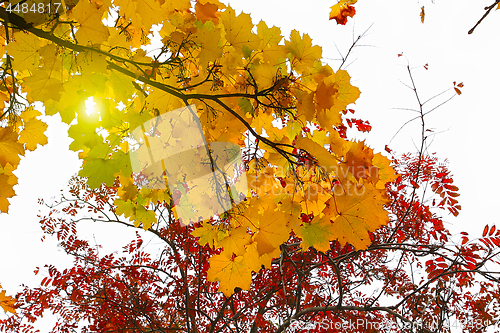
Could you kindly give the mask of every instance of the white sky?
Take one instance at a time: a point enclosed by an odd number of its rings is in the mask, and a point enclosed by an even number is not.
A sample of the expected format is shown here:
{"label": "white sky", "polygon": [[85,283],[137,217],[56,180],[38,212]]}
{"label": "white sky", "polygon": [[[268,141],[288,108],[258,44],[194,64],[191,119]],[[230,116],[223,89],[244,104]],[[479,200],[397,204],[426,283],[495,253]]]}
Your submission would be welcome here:
{"label": "white sky", "polygon": [[[335,44],[344,55],[354,39],[374,23],[360,44],[349,58],[347,69],[352,77],[352,83],[360,88],[362,94],[355,106],[355,117],[371,121],[374,130],[366,136],[367,143],[380,152],[402,125],[414,116],[412,112],[397,110],[393,108],[416,108],[415,96],[399,81],[408,82],[408,75],[405,68],[407,61],[415,68],[414,75],[419,92],[423,100],[452,87],[452,81],[464,82],[463,94],[436,110],[426,118],[426,123],[437,132],[444,131],[436,136],[430,148],[441,159],[449,159],[456,186],[460,187],[462,211],[458,218],[446,217],[447,225],[455,233],[465,230],[479,237],[484,224],[498,224],[500,219],[495,209],[499,198],[494,183],[498,161],[497,147],[499,143],[497,126],[500,121],[499,88],[500,67],[498,63],[500,49],[496,33],[500,28],[500,12],[492,12],[471,36],[466,33],[483,14],[485,7],[491,4],[493,0],[436,0],[434,5],[429,1],[406,0],[397,2],[361,0],[355,5],[358,14],[344,26],[339,26],[328,20],[329,8],[336,0],[293,1],[289,0],[229,0],[235,11],[250,13],[256,25],[262,18],[269,25],[279,26],[286,37],[292,29],[308,33],[316,44],[322,46],[324,59],[339,59]],[[49,199],[57,195],[73,174],[77,173],[80,165],[76,154],[68,150],[67,126],[58,122],[56,117],[47,117],[49,144],[32,153],[27,153],[15,174],[19,177],[19,184],[15,188],[17,196],[11,199],[10,215],[0,215],[0,251],[2,255],[0,282],[10,295],[17,292],[21,283],[32,285],[40,279],[32,275],[34,269],[47,263],[70,264],[72,259],[57,249],[55,242],[39,242],[42,235],[39,225],[37,198]],[[408,126],[393,140],[391,147],[400,153],[417,151],[414,145],[419,143],[420,125],[418,121]],[[419,15],[422,4],[426,9],[426,24],[421,24]],[[99,227],[96,231],[104,240],[110,233]],[[333,68],[337,69],[339,62],[329,60]],[[423,65],[429,63],[429,70],[424,70]],[[402,52],[405,57],[398,58],[397,54]],[[445,96],[454,95],[450,90]]]}

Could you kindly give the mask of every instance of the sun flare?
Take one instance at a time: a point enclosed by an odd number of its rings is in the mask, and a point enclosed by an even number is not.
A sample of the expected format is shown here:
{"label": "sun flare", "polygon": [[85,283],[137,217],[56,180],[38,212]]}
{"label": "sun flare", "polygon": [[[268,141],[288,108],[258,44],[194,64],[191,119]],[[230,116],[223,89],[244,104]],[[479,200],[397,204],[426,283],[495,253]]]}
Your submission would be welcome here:
{"label": "sun flare", "polygon": [[86,112],[87,116],[89,116],[95,112],[96,112],[96,103],[94,102],[93,95],[86,100],[85,101]]}

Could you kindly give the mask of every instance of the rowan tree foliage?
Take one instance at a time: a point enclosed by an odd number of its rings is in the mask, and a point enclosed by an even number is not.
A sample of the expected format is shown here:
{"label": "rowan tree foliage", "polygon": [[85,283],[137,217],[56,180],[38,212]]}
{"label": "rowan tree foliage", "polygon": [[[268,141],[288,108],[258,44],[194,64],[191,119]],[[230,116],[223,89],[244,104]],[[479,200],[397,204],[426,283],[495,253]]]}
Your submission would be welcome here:
{"label": "rowan tree foliage", "polygon": [[[18,178],[13,174],[25,152],[46,143],[45,124],[37,117],[57,114],[69,125],[70,149],[78,152],[83,164],[78,176],[71,180],[69,193],[40,217],[44,232],[57,238],[65,252],[75,257],[74,266],[61,271],[51,264],[35,273],[46,274],[38,288],[26,287],[13,298],[0,293],[0,305],[13,315],[0,322],[0,328],[8,332],[33,332],[32,324],[48,310],[57,316],[53,332],[268,332],[298,331],[329,332],[343,328],[353,332],[398,331],[447,331],[450,318],[463,320],[467,331],[495,324],[499,314],[497,274],[489,270],[500,245],[500,231],[486,225],[483,237],[470,241],[464,232],[458,243],[451,240],[439,212],[459,213],[458,192],[446,164],[426,152],[425,111],[408,66],[410,85],[415,94],[422,126],[421,147],[416,153],[393,156],[389,147],[385,155],[347,137],[347,126],[369,132],[370,123],[350,116],[360,91],[350,83],[349,73],[322,62],[321,47],[312,44],[310,36],[294,31],[284,39],[279,28],[260,22],[255,26],[248,14],[239,13],[216,0],[111,0],[39,3],[32,0],[18,3],[4,3],[0,10],[3,59],[0,92],[4,105],[0,117],[0,210],[6,214]],[[103,255],[77,232],[80,222],[89,221],[142,229],[160,242],[158,253],[142,246],[141,233],[115,253]],[[355,14],[354,0],[333,4],[330,18],[342,25]],[[155,28],[162,38],[159,50],[145,52]],[[88,114],[84,102],[93,100],[97,111]],[[38,112],[35,102],[43,102],[44,110]],[[454,84],[457,94],[463,84]]]}

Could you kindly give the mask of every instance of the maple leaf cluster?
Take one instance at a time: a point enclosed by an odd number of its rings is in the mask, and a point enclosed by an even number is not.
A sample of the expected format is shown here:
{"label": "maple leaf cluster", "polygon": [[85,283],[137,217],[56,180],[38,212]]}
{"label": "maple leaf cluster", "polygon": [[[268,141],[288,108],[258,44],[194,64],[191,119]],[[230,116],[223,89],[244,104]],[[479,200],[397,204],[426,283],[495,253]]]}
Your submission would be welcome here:
{"label": "maple leaf cluster", "polygon": [[[47,115],[58,115],[69,125],[70,149],[78,153],[84,164],[70,184],[69,197],[63,197],[40,222],[45,234],[56,237],[64,251],[76,258],[73,267],[63,270],[50,265],[35,272],[45,274],[38,288],[25,287],[14,299],[0,293],[0,305],[13,315],[0,322],[0,329],[12,332],[35,332],[32,324],[48,310],[58,316],[53,332],[70,332],[83,325],[82,332],[136,331],[217,332],[235,331],[266,332],[298,331],[309,321],[329,323],[327,328],[316,324],[314,332],[333,331],[332,327],[358,319],[378,325],[430,323],[437,318],[441,328],[447,315],[464,318],[468,310],[480,313],[482,322],[490,325],[497,309],[484,306],[499,299],[495,277],[480,267],[491,260],[500,243],[497,229],[488,228],[479,242],[469,241],[465,233],[457,247],[448,247],[449,233],[435,210],[447,209],[453,216],[459,213],[458,190],[446,165],[422,153],[389,158],[373,150],[367,143],[347,139],[347,125],[363,132],[371,130],[369,122],[345,116],[361,94],[345,70],[336,70],[322,61],[322,49],[307,35],[294,30],[284,39],[280,30],[261,21],[255,26],[248,14],[238,12],[216,0],[82,0],[68,4],[56,15],[22,15],[10,7],[0,6],[2,59],[0,93],[0,211],[6,212],[18,178],[13,174],[25,152],[46,143],[46,126],[33,104],[42,102]],[[162,244],[159,257],[144,248],[141,233],[118,253],[103,255],[76,231],[80,221],[115,223],[153,235]],[[354,0],[343,0],[332,7],[331,18],[341,24],[354,15]],[[477,274],[486,280],[478,297],[461,298]],[[162,41],[158,51],[144,51],[157,27]],[[359,286],[384,286],[378,296],[361,292]],[[87,114],[84,101],[91,99],[96,103],[96,111]],[[402,298],[393,306],[380,305],[384,298]],[[430,204],[423,199],[428,185],[435,195]],[[398,267],[387,265],[387,259],[398,252]],[[422,283],[407,272],[420,268]],[[352,331],[375,331],[364,325]]]}
{"label": "maple leaf cluster", "polygon": [[[173,217],[185,224],[196,224],[193,233],[202,243],[224,250],[210,259],[209,280],[220,282],[220,288],[228,297],[236,287],[249,289],[252,275],[280,255],[280,245],[293,234],[303,239],[303,247],[326,249],[333,240],[364,250],[370,243],[369,234],[388,222],[388,213],[383,207],[388,201],[384,185],[396,177],[388,160],[362,142],[348,141],[339,129],[345,128],[344,110],[360,96],[359,89],[351,85],[349,74],[343,70],[335,71],[321,60],[322,49],[307,35],[294,30],[287,39],[283,37],[279,28],[267,26],[264,21],[254,26],[248,14],[239,13],[216,0],[198,1],[192,6],[191,1],[132,1],[116,0],[109,2],[82,0],[73,6],[69,6],[55,18],[40,22],[4,8],[0,11],[24,31],[10,30],[4,47],[6,63],[15,73],[4,68],[5,99],[9,105],[2,118],[0,154],[2,196],[0,208],[5,212],[17,179],[12,173],[24,152],[46,142],[44,123],[36,118],[41,114],[30,106],[36,101],[44,103],[46,116],[57,114],[69,125],[70,149],[78,152],[84,163],[79,173],[91,188],[120,183],[114,203],[115,212],[146,230],[154,226],[158,214],[149,207],[159,201],[171,204]],[[147,34],[158,23],[163,46],[156,52],[147,53],[140,47],[148,43]],[[96,104],[96,112],[87,114],[84,101],[91,97]],[[103,19],[108,11],[117,16],[113,25],[107,25]],[[189,119],[177,115],[173,110],[189,111],[194,115]],[[238,161],[226,154],[228,147],[241,156]],[[169,152],[182,152],[182,158],[168,158]],[[370,127],[354,120],[360,130],[365,131]],[[301,220],[302,214],[314,216],[308,223]],[[25,93],[25,105],[15,99]],[[235,170],[225,166],[230,161]]]}

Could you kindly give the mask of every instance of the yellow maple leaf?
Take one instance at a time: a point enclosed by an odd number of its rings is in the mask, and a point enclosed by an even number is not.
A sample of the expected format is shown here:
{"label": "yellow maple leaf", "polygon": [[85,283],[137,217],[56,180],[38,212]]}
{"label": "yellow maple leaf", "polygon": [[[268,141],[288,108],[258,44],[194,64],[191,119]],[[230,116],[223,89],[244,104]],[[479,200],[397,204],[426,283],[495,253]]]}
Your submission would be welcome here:
{"label": "yellow maple leaf", "polygon": [[8,198],[14,197],[15,193],[13,189],[13,184],[11,184],[11,179],[8,175],[4,174],[0,174],[0,212],[8,213],[8,208],[10,204],[8,200]]}
{"label": "yellow maple leaf", "polygon": [[212,225],[207,222],[199,226],[194,229],[191,233],[194,237],[199,237],[198,243],[203,246],[208,245],[213,248],[220,248],[219,241],[224,238],[227,234],[227,230],[223,227],[218,225]]}
{"label": "yellow maple leaf", "polygon": [[164,5],[169,12],[182,11],[186,11],[190,10],[191,6],[190,0],[168,0],[170,1],[166,1]]}
{"label": "yellow maple leaf", "polygon": [[22,144],[18,142],[18,134],[14,131],[13,127],[5,127],[0,129],[0,166],[5,167],[8,163],[13,166],[17,166],[20,160],[20,156],[24,156],[24,149]]}
{"label": "yellow maple leaf", "polygon": [[25,144],[26,149],[31,151],[35,150],[38,144],[43,145],[47,144],[47,138],[44,133],[47,128],[47,124],[40,120],[35,118],[31,118],[27,123],[25,123],[24,128],[20,133],[19,142]]}
{"label": "yellow maple leaf", "polygon": [[357,249],[366,249],[371,242],[368,232],[372,232],[388,222],[388,213],[382,208],[388,201],[385,195],[385,191],[376,189],[374,185],[368,183],[361,185],[355,185],[343,184],[344,188],[343,193],[337,193],[330,199],[329,206],[330,214],[326,215],[333,221],[332,232],[341,244],[350,243]]}
{"label": "yellow maple leaf", "polygon": [[221,21],[224,27],[225,38],[229,44],[238,50],[244,51],[244,49],[249,50],[254,50],[260,45],[260,38],[252,32],[253,24],[249,14],[242,13],[236,17],[234,10],[229,6],[221,15]]}
{"label": "yellow maple leaf", "polygon": [[13,172],[16,168],[12,165],[8,163],[7,163],[5,167],[2,167],[0,164],[0,173],[9,177],[7,181],[8,184],[10,185],[14,185],[18,184],[18,180],[17,176],[14,175]]}
{"label": "yellow maple leaf", "polygon": [[249,289],[251,285],[252,279],[251,273],[253,265],[248,263],[243,256],[227,256],[224,251],[223,253],[214,256],[209,259],[210,267],[207,273],[207,279],[212,282],[219,281],[219,288],[227,298],[234,293],[234,289],[238,287],[245,290]]}
{"label": "yellow maple leaf", "polygon": [[315,93],[316,101],[318,104],[320,110],[330,109],[334,103],[334,98],[336,98],[338,94],[338,86],[333,82],[325,83],[325,79],[319,83],[319,84]]}
{"label": "yellow maple leaf", "polygon": [[156,216],[154,211],[146,209],[143,205],[137,205],[137,207],[133,215],[134,225],[135,227],[139,227],[142,223],[143,230],[147,230],[151,228],[152,224],[156,222]]}
{"label": "yellow maple leaf", "polygon": [[23,71],[27,69],[33,69],[38,67],[40,54],[38,52],[41,44],[41,40],[37,37],[32,34],[30,34],[23,32],[16,32],[14,35],[15,42],[11,42],[6,46],[6,50],[8,54],[14,58],[14,67],[15,69]]}
{"label": "yellow maple leaf", "polygon": [[52,77],[51,78],[51,73],[42,69],[40,69],[33,72],[33,75],[25,78],[24,81],[29,98],[34,101],[40,101],[44,102],[50,99],[55,100],[59,100],[61,92],[63,91],[63,85],[61,81]]}
{"label": "yellow maple leaf", "polygon": [[109,36],[109,31],[102,21],[101,22],[105,7],[98,8],[96,4],[92,3],[87,0],[80,0],[72,11],[72,15],[80,25],[75,35],[75,36],[79,43],[84,45],[89,43],[92,44],[99,44],[107,40]]}
{"label": "yellow maple leaf", "polygon": [[394,180],[398,177],[394,170],[390,165],[391,161],[380,153],[374,155],[372,162],[374,166],[378,168],[377,177],[378,180],[375,185],[377,189],[385,189],[385,184]]}
{"label": "yellow maple leaf", "polygon": [[251,235],[247,233],[247,227],[239,227],[237,228],[233,228],[228,230],[228,234],[219,242],[219,246],[223,248],[227,253],[232,253],[238,255],[242,255],[246,252],[245,247],[250,243]]}
{"label": "yellow maple leaf", "polygon": [[344,70],[340,70],[335,73],[334,81],[338,86],[338,97],[334,99],[334,109],[340,111],[345,110],[347,105],[354,103],[359,98],[360,94],[360,90],[356,87],[351,85],[350,80],[350,75]]}
{"label": "yellow maple leaf", "polygon": [[295,146],[306,151],[314,157],[317,161],[319,166],[326,170],[328,172],[332,172],[337,173],[338,167],[338,161],[336,157],[322,146],[312,140],[308,138],[298,138],[295,142]]}
{"label": "yellow maple leaf", "polygon": [[294,92],[297,97],[297,116],[299,119],[302,115],[306,121],[312,121],[316,113],[314,102],[314,93],[308,93],[298,89]]}
{"label": "yellow maple leaf", "polygon": [[209,22],[204,24],[202,28],[197,31],[195,39],[200,46],[200,52],[198,56],[201,65],[207,66],[209,62],[213,62],[214,61],[222,56],[222,49],[219,44],[221,37],[221,28],[215,28],[212,22]]}
{"label": "yellow maple leaf", "polygon": [[266,264],[266,260],[268,257],[267,255],[263,256],[260,256],[257,247],[258,246],[256,242],[252,241],[252,242],[246,245],[245,248],[245,252],[243,255],[243,259],[247,265],[248,269],[255,272],[259,272],[262,267],[262,265],[267,266],[270,264]]}
{"label": "yellow maple leaf", "polygon": [[122,200],[127,201],[127,200],[134,201],[137,196],[138,192],[137,188],[134,184],[133,178],[131,176],[127,177],[120,173],[119,178],[121,186],[120,187],[117,192],[117,194]]}
{"label": "yellow maple leaf", "polygon": [[146,31],[150,31],[152,24],[159,24],[163,22],[163,10],[159,3],[155,0],[135,0],[136,6],[136,10],[141,22],[142,26],[141,28]]}
{"label": "yellow maple leaf", "polygon": [[302,211],[307,214],[313,213],[315,216],[320,214],[326,206],[326,202],[330,199],[331,195],[327,193],[323,187],[319,184],[315,183],[308,183],[304,188],[303,194],[299,196],[301,199],[301,203]]}
{"label": "yellow maple leaf", "polygon": [[[120,9],[119,13],[124,19],[128,20],[132,20],[133,22],[137,20],[135,10],[136,10],[135,6],[135,2],[132,0],[113,0],[114,4],[120,7]],[[138,21],[134,23],[138,24]]]}
{"label": "yellow maple leaf", "polygon": [[315,61],[321,59],[322,53],[322,48],[316,45],[312,46],[312,40],[308,34],[305,34],[301,37],[299,32],[296,30],[292,30],[290,37],[290,41],[285,41],[285,46],[286,50],[290,53],[292,63],[296,69],[301,70],[313,66]]}
{"label": "yellow maple leaf", "polygon": [[257,232],[254,235],[253,239],[257,244],[257,249],[260,255],[268,254],[271,257],[278,257],[280,254],[280,245],[289,239],[290,228],[286,224],[286,217],[279,211],[275,211],[268,208],[258,222]]}
{"label": "yellow maple leaf", "polygon": [[218,24],[220,14],[219,9],[225,8],[225,5],[216,0],[206,1],[208,0],[197,0],[195,7],[196,17],[204,23],[207,21],[211,21],[215,23],[213,24]]}
{"label": "yellow maple leaf", "polygon": [[282,37],[280,28],[274,26],[270,28],[267,25],[264,21],[260,21],[257,25],[257,32],[259,36],[262,40],[261,42],[260,49],[264,49],[269,46],[277,45],[284,38]]}

